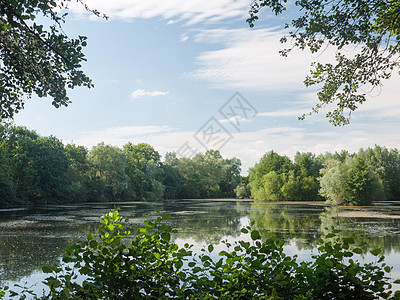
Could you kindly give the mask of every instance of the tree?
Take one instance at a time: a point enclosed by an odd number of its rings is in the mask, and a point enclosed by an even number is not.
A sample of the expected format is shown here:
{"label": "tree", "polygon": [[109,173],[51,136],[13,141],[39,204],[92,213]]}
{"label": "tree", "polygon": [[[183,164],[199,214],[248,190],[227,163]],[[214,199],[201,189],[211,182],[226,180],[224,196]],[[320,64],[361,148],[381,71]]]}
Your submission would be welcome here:
{"label": "tree", "polygon": [[357,205],[368,205],[374,200],[382,194],[383,186],[376,174],[371,171],[362,158],[358,157],[352,170],[350,171],[349,176],[345,184],[345,188],[347,192],[346,198],[344,199],[346,203],[351,203]]}
{"label": "tree", "polygon": [[334,204],[344,204],[365,205],[370,203],[374,200],[382,200],[383,186],[380,179],[366,164],[362,157],[349,157],[343,162],[333,159],[329,159],[325,162],[324,167],[321,171],[320,184],[320,195],[326,198],[327,202]]}
{"label": "tree", "polygon": [[[85,59],[82,49],[86,46],[86,37],[80,36],[76,39],[69,39],[64,33],[61,26],[65,21],[67,14],[60,14],[68,5],[69,0],[52,1],[46,0],[28,0],[22,1],[8,0],[0,2],[0,119],[12,118],[14,114],[24,107],[25,96],[30,97],[34,94],[40,97],[49,96],[53,98],[52,104],[56,107],[67,106],[70,102],[65,89],[80,86],[93,87],[93,85],[89,77],[85,75],[81,69],[81,64]],[[89,11],[99,16],[97,10],[90,10],[82,1],[78,0]],[[37,23],[38,19],[44,24]]]}
{"label": "tree", "polygon": [[123,151],[126,155],[127,163],[126,172],[129,179],[127,194],[126,198],[129,200],[151,200],[149,201],[160,200],[163,198],[164,187],[161,182],[163,175],[163,170],[161,167],[161,156],[150,144],[142,143],[135,145],[129,142],[123,146]]}
{"label": "tree", "polygon": [[281,189],[283,182],[281,174],[288,173],[293,168],[293,164],[288,156],[282,156],[273,151],[269,151],[263,155],[259,162],[249,169],[249,183],[251,190],[251,194],[253,198],[261,200],[282,200]]}
{"label": "tree", "polygon": [[100,199],[92,199],[96,201],[103,200],[114,201],[119,200],[119,196],[127,189],[128,183],[128,177],[126,173],[126,156],[120,148],[105,144],[102,142],[95,146],[94,146],[88,155],[88,159],[92,166],[93,175],[93,179],[101,184],[95,185],[100,189],[95,194],[96,196],[100,196]]}
{"label": "tree", "polygon": [[[0,163],[1,182],[0,187],[3,191],[3,196],[7,193],[8,205],[59,203],[66,202],[67,196],[67,179],[66,175],[68,167],[68,162],[62,142],[53,136],[47,137],[41,137],[35,131],[31,131],[23,127],[2,127],[0,149],[0,153],[2,156]],[[1,161],[3,161],[3,165],[1,167]],[[10,203],[10,198],[14,201]]]}
{"label": "tree", "polygon": [[84,202],[88,201],[90,178],[89,173],[90,169],[90,165],[88,159],[88,150],[83,146],[77,146],[73,144],[67,144],[65,147],[65,151],[69,164],[67,174],[69,194],[70,197],[69,202]]}
{"label": "tree", "polygon": [[[289,35],[293,42],[293,48],[281,51],[281,55],[286,56],[295,47],[302,49],[309,48],[312,53],[322,51],[329,45],[337,48],[336,57],[336,64],[313,63],[313,69],[304,82],[306,86],[323,84],[318,94],[319,103],[315,105],[311,112],[319,113],[320,109],[332,103],[336,105],[334,109],[325,114],[334,126],[349,124],[351,113],[366,101],[366,91],[370,90],[381,86],[383,80],[390,78],[393,70],[397,71],[399,67],[400,41],[400,2],[396,0],[343,0],[321,1],[299,0],[293,3],[299,9],[298,18],[292,20],[290,24],[286,24],[285,28],[290,28]],[[269,7],[276,15],[284,13],[286,0],[256,0],[251,4],[250,15],[247,21],[252,28],[258,17],[261,7]],[[346,55],[346,47],[360,46],[353,57]],[[287,42],[288,37],[284,36],[280,42]],[[304,119],[304,114],[300,119]]]}

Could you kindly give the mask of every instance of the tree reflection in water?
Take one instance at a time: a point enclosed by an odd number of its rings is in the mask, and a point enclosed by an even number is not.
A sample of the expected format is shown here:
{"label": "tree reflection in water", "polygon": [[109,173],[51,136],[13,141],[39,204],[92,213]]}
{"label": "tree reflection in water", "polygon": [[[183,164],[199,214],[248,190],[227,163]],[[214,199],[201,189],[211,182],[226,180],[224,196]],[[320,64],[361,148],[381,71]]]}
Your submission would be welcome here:
{"label": "tree reflection in water", "polygon": [[118,206],[122,216],[130,218],[129,229],[133,231],[143,224],[144,219],[156,217],[155,208],[172,215],[169,225],[179,230],[173,238],[185,242],[198,244],[217,244],[223,239],[240,239],[240,228],[250,223],[266,237],[275,236],[289,243],[299,250],[309,251],[315,248],[316,241],[326,232],[324,228],[334,226],[341,230],[341,237],[356,236],[355,246],[361,248],[366,256],[371,249],[382,247],[385,254],[396,254],[400,252],[400,214],[394,206],[353,207],[325,207],[323,203],[309,202],[287,202],[283,203],[228,199],[197,199],[195,200],[173,200],[160,203],[151,203],[137,202],[110,204],[92,204],[66,208],[54,207],[53,211],[41,210],[27,212],[21,215],[0,214],[0,285],[5,281],[19,282],[22,278],[39,272],[44,265],[58,262],[60,255],[68,244],[85,239],[89,232],[96,233],[99,229],[99,217],[111,208]]}

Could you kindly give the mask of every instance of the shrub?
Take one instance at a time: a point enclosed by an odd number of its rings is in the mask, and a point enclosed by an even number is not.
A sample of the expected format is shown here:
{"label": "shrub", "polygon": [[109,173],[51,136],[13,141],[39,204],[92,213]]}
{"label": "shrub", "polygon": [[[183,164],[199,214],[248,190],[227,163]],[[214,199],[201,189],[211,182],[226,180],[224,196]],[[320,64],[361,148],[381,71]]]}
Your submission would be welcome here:
{"label": "shrub", "polygon": [[[198,255],[193,254],[188,243],[181,248],[171,241],[171,234],[177,232],[163,222],[170,219],[169,215],[160,216],[154,221],[145,221],[145,225],[136,236],[132,237],[131,233],[122,227],[125,222],[119,214],[118,210],[112,210],[102,217],[101,231],[98,237],[93,234],[89,234],[86,241],[69,247],[63,257],[64,267],[45,267],[43,271],[52,275],[44,281],[51,291],[41,299],[166,299],[170,298],[183,299],[370,299],[395,299],[398,295],[391,292],[391,279],[384,274],[391,271],[391,267],[386,265],[379,249],[370,252],[377,257],[375,263],[362,264],[352,257],[356,254],[361,254],[361,249],[351,247],[355,240],[351,238],[340,239],[337,234],[341,232],[332,227],[329,233],[318,241],[318,251],[309,262],[297,262],[297,256],[289,257],[283,251],[283,242],[276,238],[262,240],[259,231],[247,227],[242,229],[242,233],[250,235],[248,241],[243,240],[232,243],[224,241],[226,249],[218,253],[220,259],[212,259],[215,253],[213,245],[209,245]],[[80,284],[76,281],[79,273],[87,278]],[[0,288],[0,298],[4,292]]]}

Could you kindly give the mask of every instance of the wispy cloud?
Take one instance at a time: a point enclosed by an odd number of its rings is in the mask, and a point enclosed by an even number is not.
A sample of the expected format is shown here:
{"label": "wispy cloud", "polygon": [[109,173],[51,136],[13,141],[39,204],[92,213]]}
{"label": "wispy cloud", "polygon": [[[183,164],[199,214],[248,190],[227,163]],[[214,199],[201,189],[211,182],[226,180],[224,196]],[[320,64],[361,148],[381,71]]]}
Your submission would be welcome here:
{"label": "wispy cloud", "polygon": [[74,143],[79,145],[83,145],[89,149],[94,146],[101,142],[105,142],[107,144],[111,144],[117,146],[121,146],[129,142],[136,143],[143,140],[148,136],[156,136],[161,134],[165,134],[174,130],[171,126],[120,126],[118,127],[114,127],[108,128],[101,130],[89,132],[84,133],[76,139],[74,139]]}
{"label": "wispy cloud", "polygon": [[182,42],[186,42],[189,38],[189,37],[188,33],[185,33],[181,35],[180,40]]}
{"label": "wispy cloud", "polygon": [[135,100],[142,97],[148,96],[152,97],[159,96],[164,96],[168,94],[170,92],[166,91],[147,91],[143,89],[138,89],[134,91],[130,94],[131,98]]}
{"label": "wispy cloud", "polygon": [[[90,8],[94,8],[107,15],[112,19],[122,19],[127,21],[139,18],[146,19],[157,17],[161,17],[165,19],[170,23],[178,21],[186,21],[187,23],[194,24],[202,22],[214,22],[236,17],[241,16],[246,16],[248,12],[250,3],[249,0],[222,0],[218,1],[212,0],[193,0],[189,1],[181,0],[170,0],[166,1],[148,0],[144,1],[138,0],[132,0],[128,1],[122,0],[85,0],[85,2]],[[71,9],[79,13],[85,13],[84,7],[72,1],[70,5]]]}
{"label": "wispy cloud", "polygon": [[315,57],[308,51],[293,50],[288,57],[281,57],[278,51],[291,46],[280,43],[280,38],[286,33],[276,28],[252,29],[246,28],[238,29],[216,29],[200,30],[194,37],[194,41],[200,43],[208,43],[220,45],[219,49],[201,53],[196,59],[199,68],[185,75],[189,77],[209,82],[210,86],[214,88],[257,91],[296,91],[307,92],[302,82],[309,71],[311,62],[316,60],[321,61],[326,61],[332,58],[334,54],[333,49],[328,48],[321,56]]}
{"label": "wispy cloud", "polygon": [[306,109],[294,109],[290,110],[288,109],[276,110],[278,111],[262,112],[257,114],[258,117],[297,117],[302,115],[303,114],[308,113],[310,112],[310,108]]}
{"label": "wispy cloud", "polygon": [[[386,146],[390,148],[400,148],[400,140],[393,139],[391,123],[373,124],[357,122],[350,127],[346,126],[330,131],[323,131],[315,130],[315,126],[296,127],[292,126],[281,126],[265,128],[258,130],[232,133],[233,137],[221,150],[224,157],[238,157],[242,162],[242,169],[244,173],[259,160],[263,154],[271,150],[293,158],[297,151],[304,152],[311,152],[316,154],[345,150],[356,152],[360,148],[372,147],[376,144]],[[77,144],[90,148],[102,141],[120,147],[128,142],[136,144],[143,142],[150,144],[163,155],[167,152],[176,151],[187,141],[198,152],[205,152],[205,148],[195,141],[194,137],[195,131],[177,129],[169,126],[122,126],[86,133],[73,141]]]}
{"label": "wispy cloud", "polygon": [[244,117],[241,115],[236,115],[230,118],[227,118],[218,120],[218,122],[223,123],[231,123],[235,124],[235,126],[240,124],[241,123],[247,123],[253,121],[249,119]]}

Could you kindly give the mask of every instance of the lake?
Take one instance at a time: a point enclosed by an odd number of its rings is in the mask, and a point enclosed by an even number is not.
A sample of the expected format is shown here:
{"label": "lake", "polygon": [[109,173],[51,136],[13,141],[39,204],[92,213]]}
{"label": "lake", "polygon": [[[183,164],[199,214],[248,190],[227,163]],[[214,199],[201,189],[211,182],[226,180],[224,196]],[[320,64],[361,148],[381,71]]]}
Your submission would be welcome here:
{"label": "lake", "polygon": [[[194,245],[193,249],[198,252],[205,245],[211,243],[216,245],[223,239],[234,240],[246,238],[239,230],[253,222],[255,228],[259,229],[264,237],[276,236],[286,241],[285,252],[290,255],[298,254],[300,260],[308,260],[316,250],[316,241],[326,232],[325,228],[333,225],[342,230],[341,236],[356,235],[356,245],[363,250],[363,254],[358,258],[369,262],[374,259],[369,251],[379,247],[383,248],[387,263],[394,267],[391,276],[396,279],[400,277],[400,207],[394,203],[379,203],[369,207],[326,207],[324,203],[312,202],[259,202],[251,200],[221,199],[198,199],[194,200],[171,200],[160,203],[128,202],[120,203],[94,203],[78,205],[45,206],[26,209],[12,209],[0,210],[0,285],[25,284],[40,293],[43,287],[40,282],[47,276],[40,271],[44,265],[58,263],[63,250],[70,244],[86,239],[89,232],[99,232],[99,217],[111,208],[119,207],[121,215],[130,218],[129,227],[134,230],[142,226],[144,220],[158,216],[155,209],[165,212],[173,216],[168,224],[179,231],[173,238],[180,246],[187,242]],[[394,289],[400,289],[397,284]]]}

